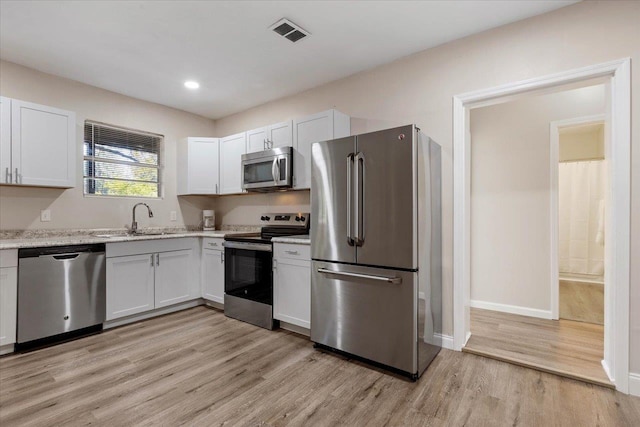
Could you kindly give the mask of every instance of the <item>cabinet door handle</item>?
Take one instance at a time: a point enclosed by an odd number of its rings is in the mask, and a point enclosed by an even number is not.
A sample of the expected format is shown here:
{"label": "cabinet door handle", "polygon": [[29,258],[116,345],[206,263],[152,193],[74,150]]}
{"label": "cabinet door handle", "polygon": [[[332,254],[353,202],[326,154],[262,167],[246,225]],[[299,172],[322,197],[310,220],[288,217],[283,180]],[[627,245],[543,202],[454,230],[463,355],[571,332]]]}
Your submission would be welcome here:
{"label": "cabinet door handle", "polygon": [[213,246],[214,247],[218,246],[218,243],[212,242],[214,243],[209,243],[209,246]]}
{"label": "cabinet door handle", "polygon": [[215,187],[215,194],[218,194],[218,185],[216,182]]}
{"label": "cabinet door handle", "polygon": [[150,257],[151,258],[150,263],[151,266],[154,266],[154,256],[152,253]]}
{"label": "cabinet door handle", "polygon": [[9,169],[9,167],[6,167],[5,174],[5,182],[10,184],[11,182],[12,184],[12,175]]}
{"label": "cabinet door handle", "polygon": [[160,257],[158,252],[156,255],[156,265],[159,266],[160,266]]}
{"label": "cabinet door handle", "polygon": [[18,168],[15,168],[15,183],[18,184],[19,184],[19,179]]}
{"label": "cabinet door handle", "polygon": [[299,252],[297,251],[285,250],[285,254],[286,253],[290,255],[299,255]]}
{"label": "cabinet door handle", "polygon": [[224,263],[224,251],[221,251],[221,263]]}
{"label": "cabinet door handle", "polygon": [[272,269],[275,270],[277,269],[277,260],[275,259],[273,259],[272,264]]}

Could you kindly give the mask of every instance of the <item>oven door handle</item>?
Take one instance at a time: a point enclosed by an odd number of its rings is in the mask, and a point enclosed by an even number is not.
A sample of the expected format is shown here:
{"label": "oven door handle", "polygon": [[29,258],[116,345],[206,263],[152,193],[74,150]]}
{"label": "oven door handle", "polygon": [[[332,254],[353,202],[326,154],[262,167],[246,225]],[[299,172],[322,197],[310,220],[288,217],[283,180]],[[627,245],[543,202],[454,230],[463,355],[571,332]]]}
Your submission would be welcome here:
{"label": "oven door handle", "polygon": [[235,249],[252,250],[266,252],[272,252],[272,247],[270,244],[252,243],[226,241],[222,244],[226,248]]}

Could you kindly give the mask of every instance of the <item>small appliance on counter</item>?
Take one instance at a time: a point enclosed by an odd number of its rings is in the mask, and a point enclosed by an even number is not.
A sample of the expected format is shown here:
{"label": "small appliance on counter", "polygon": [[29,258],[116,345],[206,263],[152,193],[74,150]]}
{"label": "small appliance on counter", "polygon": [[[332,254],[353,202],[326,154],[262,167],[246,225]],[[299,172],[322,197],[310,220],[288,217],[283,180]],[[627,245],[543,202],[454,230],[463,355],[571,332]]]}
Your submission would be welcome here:
{"label": "small appliance on counter", "polygon": [[203,219],[202,217],[203,231],[214,231],[215,229],[215,211],[213,210],[203,210],[202,213]]}
{"label": "small appliance on counter", "polygon": [[273,319],[273,251],[272,238],[293,235],[304,235],[309,233],[310,213],[269,213],[261,215],[260,219],[264,225],[259,233],[238,234],[226,236],[224,241],[225,255],[224,311],[226,316],[247,322],[268,329],[278,328],[278,321]]}

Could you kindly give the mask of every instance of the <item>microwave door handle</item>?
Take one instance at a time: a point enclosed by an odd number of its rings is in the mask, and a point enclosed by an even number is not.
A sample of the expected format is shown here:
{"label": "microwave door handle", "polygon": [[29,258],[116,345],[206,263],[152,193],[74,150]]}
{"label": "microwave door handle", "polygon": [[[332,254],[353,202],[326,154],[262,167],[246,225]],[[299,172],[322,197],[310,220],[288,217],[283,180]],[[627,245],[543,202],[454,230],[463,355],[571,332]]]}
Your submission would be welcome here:
{"label": "microwave door handle", "polygon": [[276,157],[273,161],[272,166],[272,176],[274,183],[277,183],[277,178],[276,171],[278,167],[278,160]]}

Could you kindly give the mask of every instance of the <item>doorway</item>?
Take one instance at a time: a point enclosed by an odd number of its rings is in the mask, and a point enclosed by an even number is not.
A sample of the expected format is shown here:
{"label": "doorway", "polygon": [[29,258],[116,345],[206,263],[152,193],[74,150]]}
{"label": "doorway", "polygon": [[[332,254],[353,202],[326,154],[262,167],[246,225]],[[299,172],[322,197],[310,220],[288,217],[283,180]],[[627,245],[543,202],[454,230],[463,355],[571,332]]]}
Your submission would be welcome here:
{"label": "doorway", "polygon": [[558,191],[552,196],[558,198],[552,201],[552,205],[557,206],[558,214],[552,221],[557,221],[558,236],[552,236],[552,256],[558,256],[557,270],[558,278],[552,277],[552,298],[558,297],[558,302],[552,300],[553,318],[571,320],[604,326],[605,214],[606,192],[605,131],[605,114],[552,122],[550,128],[550,137],[552,157],[558,160],[558,170],[551,174],[558,179],[550,184]]}
{"label": "doorway", "polygon": [[539,91],[543,91],[596,78],[604,78],[610,102],[608,128],[605,136],[610,142],[607,147],[607,221],[605,225],[605,258],[608,266],[605,271],[605,280],[604,358],[602,363],[608,377],[615,382],[616,389],[628,394],[629,374],[629,281],[630,165],[628,161],[630,153],[630,60],[624,59],[548,76],[465,94],[454,97],[454,348],[461,351],[471,335],[471,172],[470,157],[472,146],[470,138],[470,111],[476,108],[500,103]]}

